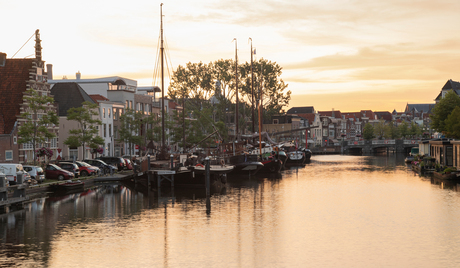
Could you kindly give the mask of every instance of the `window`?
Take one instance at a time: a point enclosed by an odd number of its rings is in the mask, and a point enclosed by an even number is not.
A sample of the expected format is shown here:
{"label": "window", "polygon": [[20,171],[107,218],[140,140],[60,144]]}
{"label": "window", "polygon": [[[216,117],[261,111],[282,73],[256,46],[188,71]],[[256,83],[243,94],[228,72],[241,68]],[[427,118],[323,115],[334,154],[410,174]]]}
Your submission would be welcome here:
{"label": "window", "polygon": [[71,160],[78,159],[78,149],[70,149],[69,152],[69,159]]}
{"label": "window", "polygon": [[111,110],[109,107],[107,110],[108,114],[108,118],[111,118]]}
{"label": "window", "polygon": [[127,110],[129,107],[129,102],[130,101],[126,100],[126,106],[125,104]]}
{"label": "window", "polygon": [[129,102],[130,106],[130,109],[133,109],[133,101],[131,101]]}
{"label": "window", "polygon": [[105,108],[103,108],[103,118],[107,117],[105,115]]}
{"label": "window", "polygon": [[32,142],[27,142],[29,143],[24,143],[23,145],[23,149],[28,150],[33,149],[33,145]]}
{"label": "window", "polygon": [[114,120],[118,120],[117,115],[118,115],[116,110],[117,109],[113,108],[113,118]]}
{"label": "window", "polygon": [[5,153],[5,160],[8,161],[9,161],[13,160],[13,151],[11,150],[6,150]]}
{"label": "window", "polygon": [[273,119],[273,124],[278,124],[278,119]]}
{"label": "window", "polygon": [[103,124],[102,128],[103,126],[103,136],[106,137],[107,136],[106,125],[107,124]]}
{"label": "window", "polygon": [[112,135],[112,125],[110,124],[108,125],[109,129],[109,137],[113,136]]}
{"label": "window", "polygon": [[56,137],[51,139],[51,143],[50,147],[53,148],[57,148],[57,138]]}
{"label": "window", "polygon": [[16,144],[17,144],[17,136],[14,136],[13,139],[13,143]]}

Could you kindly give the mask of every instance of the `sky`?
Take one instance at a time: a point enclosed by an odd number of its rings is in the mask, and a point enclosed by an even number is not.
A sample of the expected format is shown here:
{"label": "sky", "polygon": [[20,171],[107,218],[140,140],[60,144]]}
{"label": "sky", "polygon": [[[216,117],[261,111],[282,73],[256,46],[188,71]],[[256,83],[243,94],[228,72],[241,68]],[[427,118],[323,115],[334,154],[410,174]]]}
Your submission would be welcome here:
{"label": "sky", "polygon": [[172,70],[187,63],[207,63],[222,59],[234,59],[236,48],[239,62],[250,62],[251,42],[256,51],[255,59],[265,59],[279,64],[283,69],[281,77],[292,93],[289,107],[312,106],[318,111],[338,110],[348,112],[363,110],[384,111],[403,111],[407,104],[432,103],[448,80],[460,81],[460,0],[320,0],[250,1],[232,0],[171,1],[141,0],[122,1],[84,0],[76,1],[48,0],[38,1],[24,0],[18,1],[0,0],[0,52],[7,53],[8,58],[34,57],[34,38],[27,42],[36,29],[40,30],[43,60],[53,65],[54,80],[62,78],[75,79],[76,72],[80,72],[82,79],[115,76],[138,80],[138,86],[150,86],[159,84],[158,79],[152,79],[156,68],[160,31],[160,4],[163,3],[163,25],[168,64]]}

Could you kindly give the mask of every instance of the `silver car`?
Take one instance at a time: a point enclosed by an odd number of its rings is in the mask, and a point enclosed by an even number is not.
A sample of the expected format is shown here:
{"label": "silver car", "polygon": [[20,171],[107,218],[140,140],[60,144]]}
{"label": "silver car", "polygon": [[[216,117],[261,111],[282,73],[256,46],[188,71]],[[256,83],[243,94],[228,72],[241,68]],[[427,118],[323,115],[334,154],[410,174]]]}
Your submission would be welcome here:
{"label": "silver car", "polygon": [[40,167],[39,166],[23,165],[24,170],[28,173],[29,173],[31,178],[36,180],[38,183],[44,182],[45,178],[44,170]]}

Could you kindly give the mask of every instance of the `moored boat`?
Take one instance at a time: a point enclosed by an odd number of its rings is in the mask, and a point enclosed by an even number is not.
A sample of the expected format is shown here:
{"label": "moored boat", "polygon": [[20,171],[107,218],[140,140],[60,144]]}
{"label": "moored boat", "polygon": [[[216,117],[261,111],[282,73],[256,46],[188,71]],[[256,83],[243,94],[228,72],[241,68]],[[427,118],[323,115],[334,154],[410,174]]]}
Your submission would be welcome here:
{"label": "moored boat", "polygon": [[78,181],[70,181],[70,180],[63,183],[50,184],[48,187],[48,190],[56,194],[67,194],[80,192],[84,191],[84,182]]}

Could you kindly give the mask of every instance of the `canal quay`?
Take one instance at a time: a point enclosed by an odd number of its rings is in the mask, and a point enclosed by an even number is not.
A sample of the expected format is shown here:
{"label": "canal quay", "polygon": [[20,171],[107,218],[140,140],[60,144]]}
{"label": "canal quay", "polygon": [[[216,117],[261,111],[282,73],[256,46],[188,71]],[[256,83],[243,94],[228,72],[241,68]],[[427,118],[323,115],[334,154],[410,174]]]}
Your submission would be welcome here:
{"label": "canal quay", "polygon": [[365,156],[333,155],[313,155],[311,161],[305,165],[284,170],[281,177],[228,178],[227,186],[212,191],[210,200],[211,210],[207,214],[205,189],[165,189],[159,194],[148,195],[115,183],[96,185],[82,193],[56,197],[46,197],[30,200],[23,209],[0,215],[0,267],[460,267],[460,192],[457,181],[442,181],[416,174],[405,162],[403,153]]}

